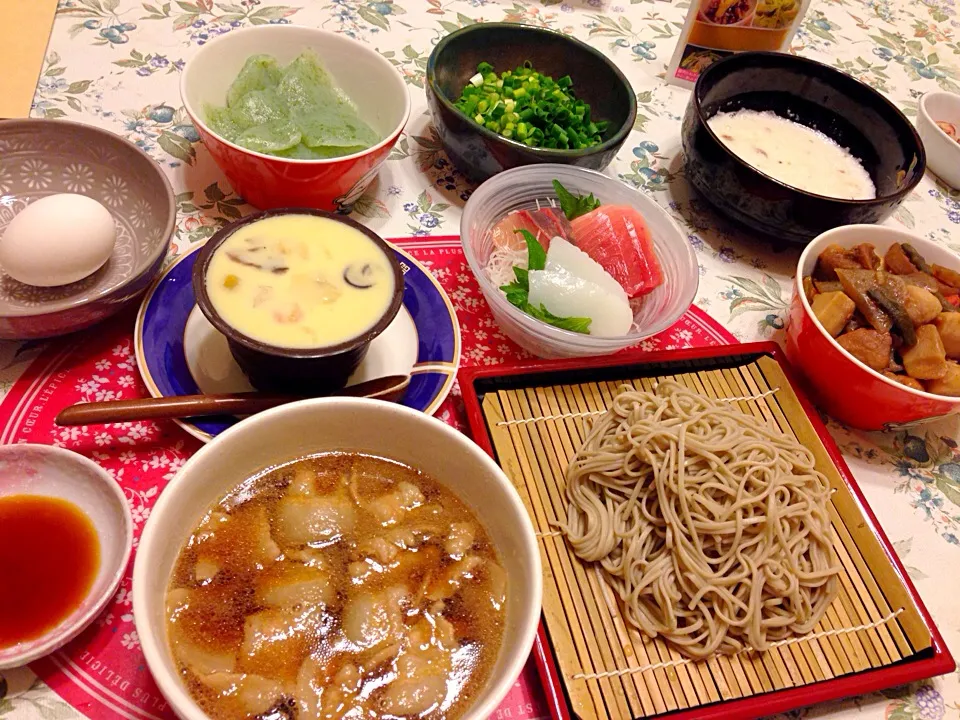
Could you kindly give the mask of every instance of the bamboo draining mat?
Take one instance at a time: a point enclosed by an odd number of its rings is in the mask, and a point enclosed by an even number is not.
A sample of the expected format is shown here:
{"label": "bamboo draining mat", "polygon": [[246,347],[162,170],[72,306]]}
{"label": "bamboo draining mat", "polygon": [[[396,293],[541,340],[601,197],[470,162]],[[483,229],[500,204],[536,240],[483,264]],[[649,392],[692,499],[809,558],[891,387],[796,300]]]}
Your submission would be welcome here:
{"label": "bamboo draining mat", "polygon": [[566,516],[563,474],[580,444],[590,419],[603,413],[622,384],[649,391],[666,376],[504,390],[486,393],[480,405],[500,464],[518,489],[540,538],[544,575],[544,617],[572,709],[582,720],[642,718],[814,683],[899,663],[931,647],[931,635],[777,362],[763,356],[737,366],[668,376],[703,394],[735,403],[741,410],[771,422],[815,452],[818,469],[830,479],[833,489],[831,515],[836,535],[836,549],[843,566],[840,594],[812,634],[780,643],[765,653],[750,651],[698,661],[686,660],[661,639],[651,640],[634,630],[624,619],[616,597],[596,568],[581,562],[552,523]]}

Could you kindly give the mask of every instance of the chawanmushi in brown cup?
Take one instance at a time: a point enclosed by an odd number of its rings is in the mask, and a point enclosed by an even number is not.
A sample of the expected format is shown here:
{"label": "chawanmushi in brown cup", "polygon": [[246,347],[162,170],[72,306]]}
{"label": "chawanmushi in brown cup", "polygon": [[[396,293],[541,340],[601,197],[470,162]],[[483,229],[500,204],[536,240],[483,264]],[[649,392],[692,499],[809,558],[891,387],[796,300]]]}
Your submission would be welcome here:
{"label": "chawanmushi in brown cup", "polygon": [[[363,225],[344,217],[318,210],[302,208],[284,208],[258,212],[224,226],[200,249],[193,273],[193,287],[199,308],[216,329],[226,337],[233,357],[257,390],[304,396],[324,394],[342,388],[363,359],[371,342],[389,326],[401,307],[404,286],[401,268],[395,254],[385,241]],[[271,276],[281,276],[287,273],[305,278],[303,289],[297,291],[293,311],[272,310],[279,323],[288,322],[297,314],[309,315],[316,304],[327,302],[332,295],[338,304],[329,316],[329,327],[338,326],[330,336],[339,338],[332,342],[320,339],[315,343],[272,344],[248,329],[242,331],[237,325],[248,325],[246,318],[235,315],[228,321],[223,305],[212,299],[209,285],[212,263],[216,264],[219,249],[240,231],[245,231],[247,245],[240,245],[235,238],[230,256],[237,263],[238,277],[227,275],[221,282],[228,288],[243,282],[242,274],[252,272],[250,267],[262,272],[268,284]],[[378,249],[376,262],[369,261],[372,245],[361,241],[368,259],[340,268],[338,257],[350,241],[349,237],[336,241],[331,254],[330,235],[322,242],[318,234],[306,240],[328,243],[324,255],[330,257],[330,272],[342,289],[334,283],[315,278],[302,250],[285,255],[284,240],[262,243],[246,229],[258,222],[289,216],[320,218],[347,226],[354,237],[358,231]],[[349,327],[351,306],[356,304],[349,294],[372,287],[374,282],[383,282],[386,287],[392,279],[392,288],[382,311],[364,302],[367,322],[361,320],[357,334],[344,336],[343,319]],[[385,262],[378,262],[380,252]]]}

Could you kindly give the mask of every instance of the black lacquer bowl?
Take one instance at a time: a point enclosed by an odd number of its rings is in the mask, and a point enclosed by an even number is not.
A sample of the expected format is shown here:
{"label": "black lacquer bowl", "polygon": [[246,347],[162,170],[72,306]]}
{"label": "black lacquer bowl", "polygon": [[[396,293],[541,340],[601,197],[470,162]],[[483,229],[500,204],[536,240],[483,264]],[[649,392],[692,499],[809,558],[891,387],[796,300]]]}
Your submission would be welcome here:
{"label": "black lacquer bowl", "polygon": [[[210,238],[199,252],[193,271],[192,284],[199,308],[214,327],[226,337],[231,354],[252,385],[258,390],[304,396],[322,395],[344,387],[365,356],[371,342],[389,326],[401,308],[404,288],[403,273],[395,254],[383,239],[364,226],[344,216],[310,208],[283,208],[256,212],[225,226]],[[375,325],[354,337],[338,344],[311,348],[289,348],[270,345],[241,333],[221,316],[211,301],[207,289],[206,277],[210,262],[218,247],[239,228],[263,219],[288,214],[320,216],[347,225],[365,234],[382,250],[394,273],[395,281],[393,298],[385,313]]]}
{"label": "black lacquer bowl", "polygon": [[[454,32],[441,39],[429,57],[427,68],[427,97],[434,124],[447,153],[457,168],[472,180],[479,183],[506,169],[536,163],[563,163],[601,171],[610,164],[632,129],[636,118],[636,97],[627,79],[614,63],[599,51],[571,37],[550,30],[512,23],[478,23]],[[481,62],[493,64],[497,73],[515,69],[528,60],[537,71],[557,79],[569,74],[576,96],[590,105],[592,119],[609,121],[602,144],[583,150],[532,148],[520,142],[507,139],[482,126],[456,109],[454,104]]]}
{"label": "black lacquer bowl", "polygon": [[[826,230],[845,224],[880,222],[891,214],[923,177],[926,158],[921,140],[905,116],[881,94],[840,71],[820,63],[792,55],[762,52],[745,52],[712,64],[698,79],[684,117],[681,131],[687,179],[719,212],[752,229],[787,242],[804,244]],[[776,181],[741,160],[724,146],[706,123],[717,112],[742,109],[769,110],[821,132],[858,157],[878,188],[875,200],[843,200],[809,193]]]}

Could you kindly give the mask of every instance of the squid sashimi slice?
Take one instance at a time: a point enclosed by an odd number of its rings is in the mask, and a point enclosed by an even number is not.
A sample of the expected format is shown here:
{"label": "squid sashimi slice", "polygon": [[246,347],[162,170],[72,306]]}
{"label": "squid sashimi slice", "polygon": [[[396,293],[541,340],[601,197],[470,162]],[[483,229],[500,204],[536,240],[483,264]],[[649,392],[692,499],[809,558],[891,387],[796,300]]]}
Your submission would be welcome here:
{"label": "squid sashimi slice", "polygon": [[545,269],[529,271],[529,302],[536,307],[542,304],[551,313],[560,317],[588,317],[592,320],[589,330],[590,335],[614,337],[629,333],[633,320],[633,313],[623,288],[596,262],[585,253],[561,238],[555,237],[548,252]]}
{"label": "squid sashimi slice", "polygon": [[571,227],[563,213],[551,208],[544,208],[540,210],[520,210],[506,215],[492,230],[492,242],[494,248],[521,250],[526,248],[525,242],[521,234],[516,231],[521,229],[529,231],[538,240],[545,250],[549,249],[551,238],[557,236],[565,238],[570,237]]}
{"label": "squid sashimi slice", "polygon": [[661,267],[655,252],[649,230],[641,214],[633,208],[625,206],[602,206],[575,219],[571,222],[573,242],[604,268],[621,286],[629,298],[635,298],[649,293],[663,282]]}
{"label": "squid sashimi slice", "polygon": [[556,238],[553,243],[548,253],[545,269],[549,271],[554,269],[561,268],[586,281],[596,284],[609,293],[627,302],[627,296],[622,287],[612,275],[599,263],[582,249],[561,238]]}

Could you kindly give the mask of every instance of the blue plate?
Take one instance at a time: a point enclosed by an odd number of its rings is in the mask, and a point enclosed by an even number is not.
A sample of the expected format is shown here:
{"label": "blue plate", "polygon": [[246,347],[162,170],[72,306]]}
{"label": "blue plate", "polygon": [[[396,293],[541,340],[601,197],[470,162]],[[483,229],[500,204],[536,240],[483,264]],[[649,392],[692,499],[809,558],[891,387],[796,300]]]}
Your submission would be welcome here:
{"label": "blue plate", "polygon": [[[207,393],[243,392],[252,389],[230,355],[225,338],[213,328],[196,307],[192,284],[192,272],[198,247],[180,258],[163,272],[145,296],[136,323],[135,344],[138,367],[150,394],[154,397]],[[404,273],[403,306],[392,324],[371,345],[366,358],[351,379],[351,383],[391,374],[411,374],[411,383],[401,403],[429,414],[434,413],[451,390],[459,364],[461,348],[459,327],[453,306],[442,288],[429,272],[404,251],[393,247]],[[238,422],[234,416],[177,421],[188,432],[205,442]]]}

